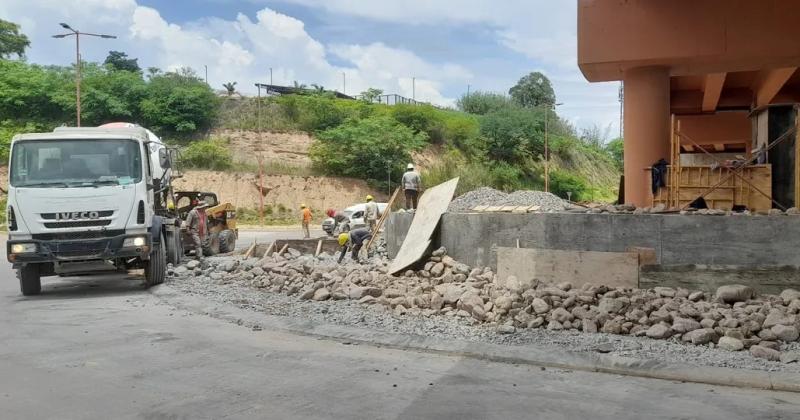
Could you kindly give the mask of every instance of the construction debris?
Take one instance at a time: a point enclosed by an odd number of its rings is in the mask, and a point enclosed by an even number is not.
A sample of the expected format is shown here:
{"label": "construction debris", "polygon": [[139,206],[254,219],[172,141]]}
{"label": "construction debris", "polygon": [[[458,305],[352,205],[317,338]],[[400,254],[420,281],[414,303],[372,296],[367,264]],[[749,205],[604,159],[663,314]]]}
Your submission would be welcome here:
{"label": "construction debris", "polygon": [[458,197],[452,201],[448,209],[449,212],[458,213],[470,212],[477,207],[482,206],[494,206],[498,207],[509,206],[519,207],[522,206],[529,208],[533,206],[538,206],[537,211],[546,212],[562,211],[573,207],[570,203],[552,194],[547,192],[528,190],[521,190],[510,193],[499,191],[489,187],[482,187],[466,193]]}
{"label": "construction debris", "polygon": [[242,284],[273,293],[295,296],[308,301],[346,300],[383,307],[396,316],[432,317],[439,316],[461,319],[475,325],[487,325],[502,333],[541,328],[553,331],[569,331],[637,336],[735,352],[749,349],[751,356],[773,361],[796,362],[800,322],[800,291],[788,289],[779,295],[756,296],[751,288],[737,285],[721,286],[714,295],[680,288],[629,289],[587,285],[577,290],[567,281],[554,285],[531,281],[520,281],[512,275],[502,280],[488,268],[473,268],[453,260],[442,247],[418,270],[407,270],[400,278],[388,275],[389,261],[382,256],[374,256],[365,264],[350,263],[338,266],[334,256],[323,252],[316,258],[291,249],[283,256],[276,254],[261,260],[254,258],[240,260],[234,257],[209,258],[201,265],[191,262],[168,271],[174,277],[197,276],[201,281],[219,284]]}

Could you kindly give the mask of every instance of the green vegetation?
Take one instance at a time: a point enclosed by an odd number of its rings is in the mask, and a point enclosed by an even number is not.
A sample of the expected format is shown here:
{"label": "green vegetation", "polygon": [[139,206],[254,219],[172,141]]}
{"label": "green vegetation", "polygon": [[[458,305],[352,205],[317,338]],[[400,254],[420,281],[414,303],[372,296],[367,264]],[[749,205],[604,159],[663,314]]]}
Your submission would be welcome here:
{"label": "green vegetation", "polygon": [[189,168],[215,170],[221,171],[230,169],[233,165],[232,154],[224,141],[213,139],[192,142],[188,146],[181,150],[180,157],[180,163],[182,168]]}
{"label": "green vegetation", "polygon": [[405,163],[410,161],[410,152],[422,148],[425,143],[425,135],[415,132],[410,128],[389,117],[370,117],[359,120],[351,119],[336,127],[318,133],[316,142],[312,145],[310,156],[315,165],[324,173],[340,176],[347,176],[381,182],[387,177],[387,171],[391,171],[392,179],[400,179]]}
{"label": "green vegetation", "polygon": [[[212,90],[189,69],[164,73],[156,68],[149,68],[147,78],[143,75],[136,59],[128,57],[124,52],[110,51],[104,64],[82,63],[81,103],[82,125],[93,126],[115,121],[124,121],[138,123],[151,129],[163,137],[181,139],[194,138],[211,127],[218,109],[218,99]],[[42,66],[9,59],[13,54],[23,58],[25,49],[29,44],[27,38],[18,32],[18,25],[0,20],[0,159],[7,159],[9,140],[17,133],[35,131],[51,131],[55,126],[75,124],[75,66]]]}

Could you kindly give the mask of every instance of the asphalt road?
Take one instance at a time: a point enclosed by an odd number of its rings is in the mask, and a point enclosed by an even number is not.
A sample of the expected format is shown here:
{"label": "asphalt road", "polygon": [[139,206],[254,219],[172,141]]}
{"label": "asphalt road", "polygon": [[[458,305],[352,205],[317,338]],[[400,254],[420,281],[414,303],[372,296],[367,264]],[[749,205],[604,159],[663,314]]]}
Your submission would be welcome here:
{"label": "asphalt road", "polygon": [[139,275],[98,278],[46,278],[43,295],[27,299],[19,295],[17,281],[5,261],[0,268],[0,419],[184,419],[225,418],[306,419],[329,418],[352,419],[519,419],[619,419],[664,418],[687,419],[800,419],[800,394],[752,390],[531,367],[341,343],[272,331],[256,331],[220,320],[175,309],[144,290]]}

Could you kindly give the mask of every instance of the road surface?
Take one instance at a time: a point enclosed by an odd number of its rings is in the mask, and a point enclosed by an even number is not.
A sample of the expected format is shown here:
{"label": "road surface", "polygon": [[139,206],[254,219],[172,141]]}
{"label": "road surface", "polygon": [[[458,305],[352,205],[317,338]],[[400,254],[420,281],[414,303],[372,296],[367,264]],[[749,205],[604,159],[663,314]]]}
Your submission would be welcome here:
{"label": "road surface", "polygon": [[145,291],[138,275],[97,278],[47,278],[40,297],[23,298],[7,262],[0,266],[0,405],[3,419],[205,419],[328,419],[505,419],[534,418],[539,419],[702,418],[707,419],[800,418],[800,394],[720,387],[496,363],[455,357],[353,345],[272,331],[257,331],[216,319],[175,309]]}

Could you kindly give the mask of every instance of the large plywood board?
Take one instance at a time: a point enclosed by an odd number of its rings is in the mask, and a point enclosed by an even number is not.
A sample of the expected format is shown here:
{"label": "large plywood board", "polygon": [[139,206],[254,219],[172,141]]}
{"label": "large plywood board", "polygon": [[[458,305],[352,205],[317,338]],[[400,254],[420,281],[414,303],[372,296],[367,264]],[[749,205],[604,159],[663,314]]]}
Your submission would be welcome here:
{"label": "large plywood board", "polygon": [[512,275],[523,281],[529,281],[535,279],[549,283],[570,282],[575,287],[580,287],[587,283],[594,285],[605,285],[611,287],[619,287],[632,288],[638,287],[638,277],[639,273],[638,254],[634,252],[611,252],[577,251],[498,247],[497,252],[498,276],[502,279]]}
{"label": "large plywood board", "polygon": [[425,191],[420,198],[413,221],[397,255],[390,266],[389,274],[395,274],[411,266],[421,259],[431,244],[432,237],[442,215],[446,212],[455,192],[459,178],[454,178]]}

